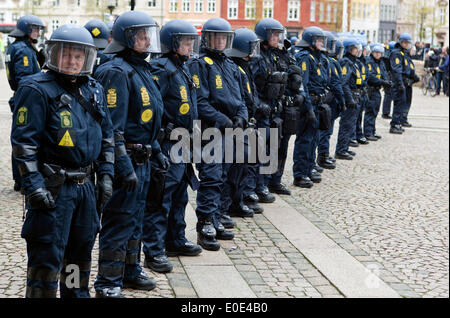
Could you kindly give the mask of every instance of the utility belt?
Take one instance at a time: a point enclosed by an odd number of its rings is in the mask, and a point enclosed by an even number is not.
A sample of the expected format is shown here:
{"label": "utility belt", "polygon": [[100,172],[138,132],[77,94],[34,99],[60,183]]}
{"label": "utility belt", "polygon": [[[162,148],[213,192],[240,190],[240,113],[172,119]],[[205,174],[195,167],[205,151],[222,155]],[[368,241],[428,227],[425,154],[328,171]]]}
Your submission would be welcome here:
{"label": "utility belt", "polygon": [[355,102],[355,103],[359,103],[362,96],[362,90],[359,88],[355,88],[357,89],[351,89],[352,96]]}
{"label": "utility belt", "polygon": [[127,143],[126,142],[125,147],[127,149],[127,153],[138,167],[139,166],[146,164],[150,158],[152,154],[152,145],[148,145]]}
{"label": "utility belt", "polygon": [[312,104],[315,105],[323,104],[326,96],[323,92],[323,94],[319,94],[311,93],[309,94],[310,98]]}
{"label": "utility belt", "polygon": [[40,165],[40,169],[39,170],[43,175],[45,179],[45,183],[46,189],[50,191],[56,202],[59,192],[63,184],[67,182],[73,182],[79,185],[83,185],[87,181],[92,180],[94,170],[92,164],[88,166],[76,169],[66,168],[58,165],[45,163]]}

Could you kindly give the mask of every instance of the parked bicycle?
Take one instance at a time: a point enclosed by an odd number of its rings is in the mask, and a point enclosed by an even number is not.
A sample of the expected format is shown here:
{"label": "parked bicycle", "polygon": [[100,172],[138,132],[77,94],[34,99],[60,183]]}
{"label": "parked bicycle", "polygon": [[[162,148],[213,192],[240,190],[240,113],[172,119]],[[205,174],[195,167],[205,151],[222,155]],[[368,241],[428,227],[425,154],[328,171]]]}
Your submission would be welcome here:
{"label": "parked bicycle", "polygon": [[424,68],[425,73],[422,77],[422,86],[421,84],[422,91],[424,95],[427,95],[428,90],[429,92],[432,97],[436,96],[437,81],[436,76],[436,70],[433,68]]}

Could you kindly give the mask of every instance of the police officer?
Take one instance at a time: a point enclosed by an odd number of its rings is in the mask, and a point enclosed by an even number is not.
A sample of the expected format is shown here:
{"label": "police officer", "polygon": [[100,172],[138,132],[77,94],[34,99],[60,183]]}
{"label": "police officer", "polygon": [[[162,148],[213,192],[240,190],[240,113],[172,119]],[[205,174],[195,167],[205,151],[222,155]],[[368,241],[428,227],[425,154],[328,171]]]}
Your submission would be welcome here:
{"label": "police officer", "polygon": [[362,48],[362,54],[357,58],[360,65],[362,84],[360,106],[357,120],[354,133],[350,145],[356,147],[360,144],[367,145],[369,142],[365,137],[363,133],[362,124],[363,112],[365,115],[366,108],[368,105],[369,100],[368,97],[368,74],[367,59],[370,53],[370,48],[367,44],[367,41],[364,39],[358,39],[361,44]]}
{"label": "police officer", "polygon": [[96,62],[94,66],[94,75],[97,68],[102,64],[109,60],[112,57],[103,53],[103,51],[109,43],[108,40],[110,35],[110,31],[106,23],[102,21],[97,19],[93,19],[86,23],[84,27],[90,32],[94,40],[94,42],[98,50],[97,54],[97,58]]}
{"label": "police officer", "polygon": [[382,57],[384,53],[384,47],[380,44],[375,44],[371,50],[371,55],[368,59],[368,65],[367,63],[368,70],[369,100],[364,119],[364,133],[368,141],[376,141],[382,137],[376,133],[376,118],[379,111],[381,100],[381,96],[380,91],[381,87],[389,89],[392,87],[392,83],[389,79]]}
{"label": "police officer", "polygon": [[[11,89],[16,92],[19,86],[19,81],[25,77],[25,76],[41,72],[40,65],[42,65],[45,59],[43,54],[38,52],[33,44],[36,44],[44,28],[43,22],[37,17],[33,15],[26,15],[18,19],[16,29],[11,32],[9,36],[16,38],[14,42],[8,46],[6,54],[5,62],[7,78]],[[20,191],[20,175],[15,161],[12,157],[12,168],[13,178],[15,182],[14,189],[16,191]],[[14,95],[9,101],[11,112],[14,112]]]}
{"label": "police officer", "polygon": [[412,91],[412,85],[415,79],[418,79],[414,71],[414,66],[412,69],[410,65],[412,62],[408,52],[412,43],[412,39],[410,35],[406,33],[400,35],[399,39],[390,55],[390,64],[392,76],[394,84],[392,91],[393,92],[394,104],[392,119],[390,125],[390,133],[397,134],[402,134],[403,132],[402,124],[406,122],[406,114],[409,108],[407,98],[407,94]]}
{"label": "police officer", "polygon": [[405,81],[406,97],[406,104],[405,108],[403,112],[401,123],[402,127],[412,127],[412,126],[408,121],[408,114],[411,106],[412,98],[412,88],[413,84],[419,82],[420,80],[415,71],[415,66],[413,61],[411,57],[413,54],[410,53],[416,48],[413,45],[405,54],[408,65],[410,69],[409,78]]}
{"label": "police officer", "polygon": [[[184,128],[192,134],[194,121],[198,116],[197,110],[196,87],[186,63],[193,54],[198,54],[199,44],[199,36],[193,25],[183,20],[171,20],[161,28],[160,36],[163,56],[150,62],[153,76],[159,89],[164,102],[164,114],[162,120],[162,126],[164,133],[161,143],[161,151],[169,158],[172,147],[176,141],[170,141],[170,132],[178,128]],[[174,268],[166,256],[195,256],[201,253],[202,248],[186,239],[185,234],[186,224],[184,220],[186,206],[188,202],[187,186],[194,175],[192,165],[184,162],[176,163],[171,160],[165,177],[165,181],[151,186],[158,186],[163,193],[159,202],[147,202],[146,210],[144,215],[143,242],[146,265],[151,269],[157,272],[169,272]]]}
{"label": "police officer", "polygon": [[280,22],[271,18],[265,18],[258,22],[255,27],[255,32],[261,41],[261,53],[259,57],[254,58],[251,62],[251,71],[254,77],[260,103],[256,113],[257,124],[258,128],[264,128],[267,130],[266,137],[269,138],[269,127],[277,128],[280,145],[278,156],[278,167],[277,172],[272,175],[266,175],[258,180],[256,192],[259,202],[264,203],[270,203],[275,201],[275,197],[270,192],[289,195],[290,191],[281,181],[287,154],[288,138],[282,139],[282,122],[281,118],[282,104],[282,100],[287,83],[287,70],[291,63],[289,54],[284,47],[284,28]]}
{"label": "police officer", "polygon": [[[202,30],[201,46],[202,50],[200,57],[189,62],[189,67],[194,80],[197,85],[197,98],[198,112],[202,130],[211,127],[219,129],[223,132],[227,128],[244,128],[248,121],[248,114],[243,95],[243,89],[241,81],[241,72],[236,64],[224,54],[231,48],[234,34],[230,24],[222,18],[212,18],[205,23]],[[216,239],[231,240],[234,236],[233,232],[226,230],[220,221],[224,212],[228,210],[230,203],[229,190],[224,189],[230,186],[230,182],[235,185],[240,185],[244,177],[240,169],[230,169],[230,163],[223,163],[225,140],[223,136],[221,140],[222,145],[221,154],[215,154],[216,149],[211,151],[211,155],[222,158],[218,163],[215,159],[211,163],[203,161],[196,166],[199,172],[200,186],[197,193],[197,206],[196,211],[198,219],[197,227],[198,243],[206,250],[218,250],[220,246]],[[242,215],[253,216],[253,210],[242,211]],[[238,186],[235,195],[240,197],[241,193],[236,193],[243,188]]]}
{"label": "police officer", "polygon": [[[232,49],[228,51],[227,55],[231,57],[234,62],[238,65],[241,72],[242,80],[244,87],[244,95],[249,117],[249,122],[255,129],[256,118],[256,110],[260,103],[257,94],[257,89],[254,80],[253,75],[250,70],[250,63],[252,59],[259,56],[260,52],[260,41],[256,34],[251,30],[246,28],[240,28],[235,30],[235,35],[233,40]],[[244,198],[248,198],[254,195],[256,190],[259,178],[263,178],[259,172],[260,165],[257,163],[248,163],[247,168],[247,177],[244,183]],[[251,201],[246,200],[247,206],[255,212],[253,213],[262,213],[263,209],[257,202],[257,200]],[[258,149],[251,149],[256,153]],[[226,228],[227,223],[222,222]]]}
{"label": "police officer", "polygon": [[362,84],[362,80],[360,68],[360,64],[358,61],[358,55],[360,55],[362,51],[362,45],[354,38],[348,38],[343,41],[344,51],[344,57],[338,62],[340,62],[343,79],[342,86],[346,102],[347,109],[342,114],[339,127],[338,138],[336,147],[335,158],[345,160],[352,160],[355,153],[349,149],[349,144],[355,129],[356,122],[359,112],[359,105],[361,97]]}
{"label": "police officer", "polygon": [[[28,260],[26,297],[56,297],[58,277],[60,271],[60,297],[89,298],[88,286],[91,264],[91,253],[99,227],[94,186],[91,180],[94,173],[93,162],[97,159],[98,167],[97,173],[99,198],[101,204],[112,194],[112,184],[114,156],[114,143],[112,125],[107,109],[102,86],[90,77],[96,56],[96,48],[88,31],[81,27],[73,25],[64,25],[54,31],[50,39],[46,44],[48,72],[36,74],[23,79],[15,97],[14,119],[11,136],[14,157],[18,163],[28,211],[22,230],[22,237],[26,239]],[[79,270],[80,286],[65,285],[72,280],[67,275],[75,269]]]}
{"label": "police officer", "polygon": [[297,64],[301,69],[303,78],[303,85],[305,93],[305,101],[302,110],[302,116],[296,138],[294,150],[294,163],[293,167],[294,175],[294,185],[304,188],[312,188],[313,182],[317,183],[321,181],[321,174],[314,168],[315,164],[314,154],[318,132],[319,123],[318,118],[318,107],[323,104],[328,80],[327,75],[328,71],[327,66],[324,65],[321,51],[327,46],[327,39],[321,28],[315,27],[309,27],[302,33],[302,39],[299,44],[302,48],[296,56]]}
{"label": "police officer", "polygon": [[[382,118],[387,119],[392,119],[392,116],[390,115],[391,109],[392,99],[393,101],[392,94],[392,88],[384,88],[384,94],[382,112]],[[391,41],[387,46],[386,50],[385,48],[385,53],[382,59],[386,68],[388,78],[392,83],[392,78],[389,58],[390,54],[394,48],[396,43],[395,41]]]}
{"label": "police officer", "polygon": [[334,129],[334,123],[339,114],[346,111],[344,92],[342,88],[342,74],[339,62],[343,55],[344,48],[342,44],[342,41],[336,38],[329,32],[325,32],[327,39],[327,50],[329,70],[329,81],[328,85],[331,91],[327,94],[326,103],[331,107],[331,128],[328,130],[323,130],[319,131],[318,157],[317,160],[318,165],[326,169],[335,169],[335,159],[330,156],[329,151],[330,145],[329,141]]}
{"label": "police officer", "polygon": [[114,57],[109,61],[99,66],[95,75],[105,88],[108,108],[113,122],[115,143],[115,175],[113,195],[103,208],[102,225],[99,237],[99,269],[97,279],[95,283],[96,297],[105,298],[122,298],[121,287],[145,290],[151,290],[156,286],[155,281],[146,276],[139,264],[140,244],[145,203],[150,180],[150,155],[162,168],[168,164],[168,160],[163,154],[157,141],[157,136],[160,130],[163,111],[163,104],[161,96],[153,80],[149,64],[145,60],[150,51],[159,51],[158,26],[150,16],[140,11],[128,11],[119,16],[113,26],[113,39],[104,50],[105,54],[114,53]]}

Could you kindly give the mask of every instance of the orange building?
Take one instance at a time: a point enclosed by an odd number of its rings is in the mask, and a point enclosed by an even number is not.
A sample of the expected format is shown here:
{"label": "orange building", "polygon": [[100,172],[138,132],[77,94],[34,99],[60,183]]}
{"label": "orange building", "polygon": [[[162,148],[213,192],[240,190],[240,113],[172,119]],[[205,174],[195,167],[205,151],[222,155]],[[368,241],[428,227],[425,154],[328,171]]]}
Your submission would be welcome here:
{"label": "orange building", "polygon": [[163,8],[164,14],[164,23],[174,19],[183,19],[188,21],[198,28],[199,32],[201,30],[201,26],[208,20],[215,17],[220,17],[220,13],[221,3],[224,0],[164,0]]}

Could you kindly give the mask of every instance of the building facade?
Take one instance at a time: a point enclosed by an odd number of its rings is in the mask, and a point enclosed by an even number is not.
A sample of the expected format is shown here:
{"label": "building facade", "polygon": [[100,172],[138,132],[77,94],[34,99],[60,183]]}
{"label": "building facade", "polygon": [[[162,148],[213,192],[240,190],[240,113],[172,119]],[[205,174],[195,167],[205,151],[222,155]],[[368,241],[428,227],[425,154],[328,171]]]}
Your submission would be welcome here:
{"label": "building facade", "polygon": [[350,20],[350,32],[365,35],[367,36],[368,41],[374,42],[378,42],[380,11],[380,0],[352,0],[350,5],[351,9]]}
{"label": "building facade", "polygon": [[397,0],[380,0],[380,7],[379,22],[380,20],[378,35],[378,42],[383,43],[391,41],[396,40],[397,20]]}
{"label": "building facade", "polygon": [[164,23],[174,19],[183,19],[188,21],[192,23],[200,31],[203,24],[208,20],[212,18],[221,16],[221,4],[224,0],[165,0],[163,5],[164,19]]}

